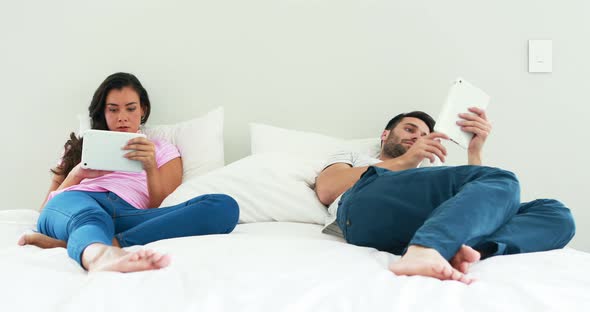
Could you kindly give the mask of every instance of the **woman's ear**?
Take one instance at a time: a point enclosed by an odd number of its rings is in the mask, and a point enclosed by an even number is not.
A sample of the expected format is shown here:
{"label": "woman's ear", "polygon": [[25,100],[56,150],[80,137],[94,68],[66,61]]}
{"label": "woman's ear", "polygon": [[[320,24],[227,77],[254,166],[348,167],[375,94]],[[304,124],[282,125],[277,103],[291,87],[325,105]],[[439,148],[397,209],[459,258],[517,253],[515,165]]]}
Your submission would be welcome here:
{"label": "woman's ear", "polygon": [[145,123],[145,110],[143,105],[140,105],[141,118],[140,123],[143,124]]}

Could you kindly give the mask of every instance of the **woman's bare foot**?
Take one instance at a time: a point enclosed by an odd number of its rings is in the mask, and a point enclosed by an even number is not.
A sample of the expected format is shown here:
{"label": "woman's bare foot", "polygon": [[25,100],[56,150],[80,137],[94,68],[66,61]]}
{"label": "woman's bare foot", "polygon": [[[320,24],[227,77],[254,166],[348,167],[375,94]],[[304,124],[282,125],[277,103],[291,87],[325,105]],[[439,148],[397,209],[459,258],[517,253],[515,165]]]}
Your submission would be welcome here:
{"label": "woman's bare foot", "polygon": [[141,250],[133,252],[129,252],[117,247],[110,246],[98,243],[87,246],[82,255],[82,264],[89,272],[94,271],[138,272],[136,271],[154,270],[166,267],[170,264],[171,260],[170,256],[161,254],[151,250]]}
{"label": "woman's bare foot", "polygon": [[467,274],[469,267],[474,263],[480,260],[481,254],[469,246],[465,245],[462,245],[458,252],[454,255],[450,262],[451,266],[462,273]]}
{"label": "woman's bare foot", "polygon": [[468,284],[472,283],[472,279],[452,267],[449,262],[444,259],[435,249],[412,245],[408,249],[401,259],[391,265],[390,270],[397,275],[406,275],[410,276],[415,275],[433,277],[442,280],[453,280]]}
{"label": "woman's bare foot", "polygon": [[61,247],[62,248],[66,248],[67,245],[65,241],[59,240],[45,235],[40,233],[28,233],[21,236],[18,241],[18,245],[22,246],[27,245],[33,245],[44,249]]}
{"label": "woman's bare foot", "polygon": [[[33,245],[43,249],[56,248],[67,248],[67,244],[65,241],[56,239],[40,233],[28,233],[22,235],[18,240],[17,244],[21,246],[28,245]],[[113,246],[120,247],[120,245],[116,238],[113,238],[112,242]]]}

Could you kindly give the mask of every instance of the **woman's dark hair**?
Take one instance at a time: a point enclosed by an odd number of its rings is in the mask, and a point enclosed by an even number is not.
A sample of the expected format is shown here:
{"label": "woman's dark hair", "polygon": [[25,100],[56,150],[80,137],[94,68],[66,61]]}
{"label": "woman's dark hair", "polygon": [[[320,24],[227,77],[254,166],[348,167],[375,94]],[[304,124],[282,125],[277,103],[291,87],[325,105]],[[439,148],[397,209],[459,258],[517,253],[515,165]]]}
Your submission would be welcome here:
{"label": "woman's dark hair", "polygon": [[[136,91],[139,97],[140,103],[144,113],[141,120],[142,125],[148,120],[150,113],[150,103],[147,91],[141,84],[139,80],[132,74],[119,72],[108,76],[96,90],[88,109],[91,120],[91,128],[99,130],[109,130],[105,116],[105,112],[106,98],[110,91],[114,89],[120,90],[125,87],[129,87]],[[81,156],[83,139],[78,137],[73,131],[64,146],[65,151],[60,165],[50,171],[57,175],[67,176],[72,169],[81,161]]]}

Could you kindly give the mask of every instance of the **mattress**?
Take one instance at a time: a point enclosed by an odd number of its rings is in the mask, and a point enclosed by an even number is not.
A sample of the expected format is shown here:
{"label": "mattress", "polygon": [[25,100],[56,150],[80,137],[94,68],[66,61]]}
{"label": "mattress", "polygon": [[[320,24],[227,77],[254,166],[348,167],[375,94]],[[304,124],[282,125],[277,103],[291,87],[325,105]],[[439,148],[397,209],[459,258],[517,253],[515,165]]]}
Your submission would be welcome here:
{"label": "mattress", "polygon": [[[397,256],[370,248],[352,246],[338,238],[321,233],[321,226],[316,224],[273,222],[239,224],[232,234],[180,238],[158,241],[145,246],[172,255],[172,264],[163,270],[125,274],[110,272],[87,273],[68,257],[65,248],[43,250],[33,246],[16,246],[16,240],[21,233],[33,228],[38,214],[31,210],[0,211],[0,272],[2,287],[1,311],[432,311],[586,311],[590,304],[590,254],[569,248],[546,252],[494,257],[473,264],[470,274],[478,280],[470,285],[424,277],[396,276],[386,268]],[[135,246],[131,250],[145,247]]]}

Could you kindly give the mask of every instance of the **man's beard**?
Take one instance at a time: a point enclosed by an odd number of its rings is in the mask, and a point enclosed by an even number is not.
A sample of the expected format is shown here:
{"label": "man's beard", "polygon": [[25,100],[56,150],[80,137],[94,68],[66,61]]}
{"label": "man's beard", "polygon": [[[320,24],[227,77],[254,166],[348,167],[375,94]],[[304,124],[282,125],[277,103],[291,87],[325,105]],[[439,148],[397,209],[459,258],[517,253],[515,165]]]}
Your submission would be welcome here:
{"label": "man's beard", "polygon": [[400,141],[399,138],[398,138],[394,136],[393,138],[389,139],[385,142],[383,146],[382,151],[383,156],[385,156],[389,158],[396,158],[404,154],[407,150],[401,143],[396,143]]}

